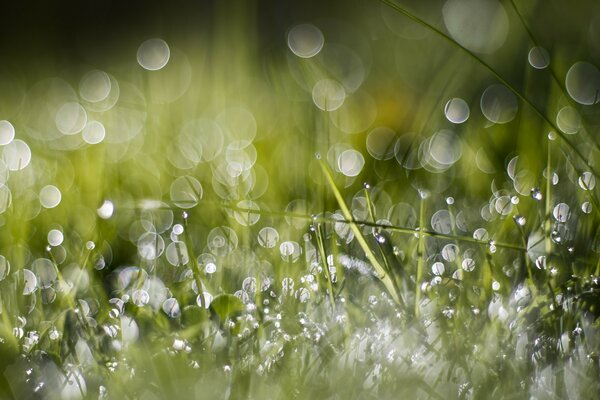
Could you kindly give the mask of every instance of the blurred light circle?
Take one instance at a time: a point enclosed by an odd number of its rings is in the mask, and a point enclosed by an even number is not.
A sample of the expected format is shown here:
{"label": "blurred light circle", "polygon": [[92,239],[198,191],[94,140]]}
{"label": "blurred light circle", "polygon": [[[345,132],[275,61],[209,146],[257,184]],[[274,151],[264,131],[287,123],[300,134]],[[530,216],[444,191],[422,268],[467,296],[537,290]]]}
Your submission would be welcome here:
{"label": "blurred light circle", "polygon": [[387,127],[376,127],[368,135],[366,141],[366,147],[369,154],[374,158],[380,160],[388,160],[394,157],[395,153],[396,132]]}
{"label": "blurred light circle", "polygon": [[53,208],[59,205],[62,196],[60,190],[55,186],[51,185],[47,185],[40,190],[39,196],[40,204],[45,208]]}
{"label": "blurred light circle", "polygon": [[145,40],[140,46],[137,51],[137,60],[139,65],[143,68],[150,71],[156,71],[162,69],[168,63],[170,56],[170,49],[168,45],[164,40],[157,38]]}
{"label": "blurred light circle", "polygon": [[585,105],[591,105],[600,102],[600,71],[592,64],[585,62],[577,62],[571,66],[567,73],[565,82],[567,91],[569,94],[577,103]]}
{"label": "blurred light circle", "polygon": [[89,121],[86,125],[82,132],[82,137],[85,142],[89,144],[96,144],[100,143],[104,140],[106,132],[104,126],[101,122],[97,121]]}
{"label": "blurred light circle", "polygon": [[478,53],[491,54],[500,48],[504,43],[508,35],[509,27],[509,23],[508,16],[502,4],[495,0],[447,0],[442,9],[444,23],[451,37],[461,45],[470,50]]}
{"label": "blurred light circle", "polygon": [[443,234],[451,234],[453,225],[452,220],[450,214],[448,210],[442,210],[444,209],[436,211],[431,218],[431,225],[434,231]]}
{"label": "blurred light circle", "polygon": [[312,98],[315,105],[320,109],[324,111],[332,111],[337,109],[342,106],[346,95],[344,88],[341,84],[334,80],[328,79],[322,79],[315,84],[312,90]]}
{"label": "blurred light circle", "polygon": [[429,146],[428,150],[430,155],[435,161],[443,166],[450,166],[460,159],[462,152],[462,144],[458,136],[450,130],[446,129],[443,129],[433,135],[428,142]]}
{"label": "blurred light circle", "polygon": [[201,183],[193,177],[189,176],[180,176],[171,184],[170,191],[170,195],[171,199],[176,206],[180,208],[187,209],[195,207],[203,195],[203,189]]}
{"label": "blurred light circle", "polygon": [[37,289],[38,284],[36,275],[30,270],[28,269],[23,269],[23,295],[29,295],[35,292]]}
{"label": "blurred light circle", "polygon": [[114,206],[113,202],[109,200],[105,200],[102,204],[97,210],[97,213],[100,218],[104,219],[108,219],[113,215],[114,211]]}
{"label": "blurred light circle", "polygon": [[60,107],[56,113],[55,118],[56,128],[62,133],[66,135],[72,135],[81,132],[87,124],[87,114],[84,108],[79,103],[73,102],[67,102]]}
{"label": "blurred light circle", "polygon": [[531,66],[537,69],[543,69],[549,66],[550,58],[548,51],[542,47],[534,47],[529,50],[528,56],[528,61]]}
{"label": "blurred light circle", "polygon": [[111,89],[111,80],[106,72],[98,70],[91,70],[82,77],[79,83],[79,93],[82,99],[89,102],[93,102],[93,103],[105,100],[109,96]]}
{"label": "blurred light circle", "polygon": [[258,242],[261,247],[268,248],[274,248],[279,240],[279,233],[275,228],[271,227],[264,227],[259,231],[258,236]]}
{"label": "blurred light circle", "polygon": [[582,173],[578,180],[579,186],[584,190],[592,190],[595,188],[596,180],[595,176],[591,172],[587,171]]}
{"label": "blurred light circle", "polygon": [[54,282],[58,279],[56,269],[52,261],[46,258],[38,258],[33,262],[31,266],[31,270],[35,273],[37,280],[37,285],[41,288],[47,288],[51,287]]}
{"label": "blurred light circle", "polygon": [[140,236],[137,242],[138,253],[143,259],[148,260],[154,260],[162,255],[165,247],[164,239],[159,235],[153,232],[147,232]]}
{"label": "blurred light circle", "polygon": [[165,255],[169,263],[174,266],[181,266],[187,264],[189,261],[189,257],[187,248],[184,242],[173,242],[168,245],[165,251]]}
{"label": "blurred light circle", "polygon": [[293,27],[288,34],[288,46],[295,55],[302,58],[309,58],[318,54],[324,46],[324,37],[320,29],[311,24],[301,24]]}
{"label": "blurred light circle", "polygon": [[48,232],[47,238],[49,246],[58,246],[63,243],[64,238],[63,234],[60,230],[56,229],[53,229]]}
{"label": "blurred light circle", "polygon": [[10,206],[12,203],[12,194],[10,190],[7,186],[2,185],[1,187],[0,185],[0,214],[4,213]]}
{"label": "blurred light circle", "polygon": [[446,104],[444,110],[446,118],[451,122],[455,124],[460,124],[464,122],[469,118],[470,112],[468,104],[464,100],[460,98],[451,98]]}
{"label": "blurred light circle", "polygon": [[255,224],[259,221],[260,217],[260,208],[255,202],[248,200],[243,200],[237,203],[237,207],[244,210],[234,210],[234,216],[237,222],[241,225],[246,226],[250,226]]}
{"label": "blurred light circle", "polygon": [[14,127],[10,122],[6,120],[2,120],[1,122],[0,120],[0,145],[6,145],[12,142],[15,136],[15,131]]}
{"label": "blurred light circle", "polygon": [[344,175],[349,177],[353,177],[359,175],[365,163],[364,158],[361,153],[353,149],[350,149],[345,151],[340,154],[337,161],[339,170]]}
{"label": "blurred light circle", "polygon": [[342,106],[331,113],[331,119],[334,125],[343,132],[351,134],[360,133],[368,129],[373,123],[377,116],[377,106],[370,94],[356,92],[346,98]]}
{"label": "blurred light circle", "polygon": [[219,256],[225,256],[231,253],[237,247],[238,243],[238,239],[237,235],[234,230],[230,228],[225,226],[221,226],[212,229],[209,233],[207,239],[207,245],[210,250],[214,255]]}
{"label": "blurred light circle", "polygon": [[570,106],[566,106],[561,109],[558,113],[556,117],[556,123],[559,129],[563,132],[567,134],[576,134],[580,130],[582,122],[581,123],[581,118],[577,110]]}
{"label": "blurred light circle", "polygon": [[494,84],[487,88],[482,95],[480,103],[482,112],[487,119],[491,122],[499,124],[507,123],[513,120],[516,115],[518,108],[518,102],[516,96],[507,88],[503,85],[499,84]]}

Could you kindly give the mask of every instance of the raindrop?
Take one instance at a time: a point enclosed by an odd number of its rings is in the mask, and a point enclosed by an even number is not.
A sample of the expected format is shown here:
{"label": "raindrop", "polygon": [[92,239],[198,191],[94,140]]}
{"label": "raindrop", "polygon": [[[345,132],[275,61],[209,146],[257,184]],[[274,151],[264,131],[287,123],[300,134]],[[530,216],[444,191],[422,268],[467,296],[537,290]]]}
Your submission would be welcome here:
{"label": "raindrop", "polygon": [[516,224],[520,226],[524,226],[526,223],[526,219],[524,216],[520,215],[515,215],[513,218]]}
{"label": "raindrop", "polygon": [[25,295],[29,295],[36,291],[37,289],[37,278],[36,276],[31,270],[27,269],[23,269],[23,279],[24,285],[23,294]]}
{"label": "raindrop", "polygon": [[592,211],[592,205],[590,202],[586,201],[587,202],[582,203],[581,208],[582,212],[587,213],[585,214],[590,214]]}
{"label": "raindrop", "polygon": [[107,219],[111,218],[114,212],[114,206],[113,202],[109,200],[105,200],[102,204],[97,210],[97,213],[99,217],[103,219]]}
{"label": "raindrop", "polygon": [[168,45],[164,40],[157,38],[145,40],[140,46],[137,51],[137,58],[138,64],[148,71],[156,71],[165,67],[169,60],[170,56],[170,49]]}
{"label": "raindrop", "polygon": [[134,291],[133,292],[131,297],[132,301],[136,306],[141,307],[145,306],[149,301],[150,297],[147,291],[143,289],[138,289]]}
{"label": "raindrop", "polygon": [[324,46],[324,37],[319,28],[311,24],[301,24],[295,26],[289,31],[287,39],[288,39],[288,46],[295,55],[302,58],[310,58],[318,54]]}
{"label": "raindrop", "polygon": [[443,274],[445,270],[445,267],[443,263],[441,262],[435,262],[431,267],[432,272],[433,274],[438,276]]}
{"label": "raindrop", "polygon": [[462,269],[465,271],[470,272],[474,270],[475,266],[475,261],[471,258],[465,258],[462,262]]}
{"label": "raindrop", "polygon": [[559,222],[566,222],[569,217],[569,207],[567,204],[563,203],[559,203],[554,207],[553,211],[553,215],[555,219]]}
{"label": "raindrop", "polygon": [[579,177],[578,182],[580,187],[584,190],[593,190],[596,182],[595,177],[591,172],[587,171],[586,171]]}
{"label": "raindrop", "polygon": [[171,318],[175,318],[179,317],[181,313],[179,304],[176,298],[171,297],[167,299],[162,303],[162,310]]}
{"label": "raindrop", "polygon": [[460,124],[466,121],[469,117],[470,113],[468,104],[464,100],[460,98],[451,98],[446,104],[444,110],[446,118],[451,122],[455,124]]}
{"label": "raindrop", "polygon": [[543,196],[541,190],[538,188],[532,188],[530,193],[532,198],[535,200],[540,201],[542,200]]}
{"label": "raindrop", "polygon": [[451,243],[446,245],[442,248],[441,254],[443,259],[449,262],[453,262],[455,260],[458,253],[458,246],[454,244]]}

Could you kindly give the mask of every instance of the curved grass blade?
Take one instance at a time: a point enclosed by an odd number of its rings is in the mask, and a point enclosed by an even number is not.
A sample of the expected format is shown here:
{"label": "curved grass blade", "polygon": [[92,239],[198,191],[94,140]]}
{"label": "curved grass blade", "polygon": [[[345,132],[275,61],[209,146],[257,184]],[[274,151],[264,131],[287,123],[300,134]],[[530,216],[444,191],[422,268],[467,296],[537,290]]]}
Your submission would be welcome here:
{"label": "curved grass blade", "polygon": [[334,181],[331,171],[324,160],[319,159],[320,164],[327,181],[333,192],[337,202],[344,216],[349,222],[349,224],[358,242],[366,256],[373,266],[379,278],[396,303],[397,303],[403,306],[404,302],[395,287],[390,275],[389,275],[376,257],[366,240],[361,230],[354,220],[352,214]]}

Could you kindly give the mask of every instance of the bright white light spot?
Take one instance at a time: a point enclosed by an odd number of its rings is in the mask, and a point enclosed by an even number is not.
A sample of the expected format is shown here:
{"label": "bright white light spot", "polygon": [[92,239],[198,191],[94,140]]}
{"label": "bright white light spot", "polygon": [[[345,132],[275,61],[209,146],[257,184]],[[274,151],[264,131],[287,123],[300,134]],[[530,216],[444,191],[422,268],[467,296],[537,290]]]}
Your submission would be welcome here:
{"label": "bright white light spot", "polygon": [[63,243],[64,238],[63,234],[60,230],[56,229],[51,229],[53,230],[50,230],[47,236],[48,243],[52,246],[58,246]]}
{"label": "bright white light spot", "polygon": [[111,218],[114,212],[114,206],[113,202],[109,200],[105,200],[101,206],[97,209],[97,213],[99,217],[103,219],[107,219]]}

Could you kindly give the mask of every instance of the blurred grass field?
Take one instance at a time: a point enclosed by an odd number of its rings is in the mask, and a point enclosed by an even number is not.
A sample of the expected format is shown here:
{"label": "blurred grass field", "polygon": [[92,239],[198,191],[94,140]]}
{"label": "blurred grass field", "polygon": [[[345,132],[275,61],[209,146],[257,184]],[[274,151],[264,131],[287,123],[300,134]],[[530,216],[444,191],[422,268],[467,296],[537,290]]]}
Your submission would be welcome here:
{"label": "blurred grass field", "polygon": [[600,8],[593,2],[463,0],[427,1],[354,0],[327,4],[249,1],[107,4],[13,4],[7,7],[0,48],[5,58],[0,74],[0,398],[84,398],[369,399],[401,398],[476,399],[482,398],[591,399],[599,389],[600,223],[596,177],[599,170]]}

